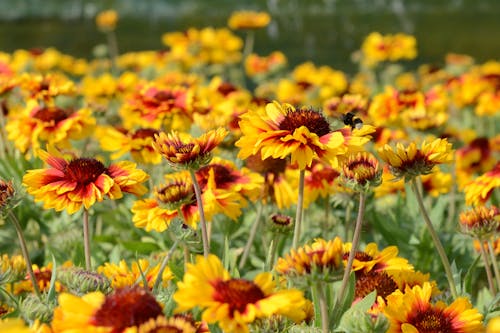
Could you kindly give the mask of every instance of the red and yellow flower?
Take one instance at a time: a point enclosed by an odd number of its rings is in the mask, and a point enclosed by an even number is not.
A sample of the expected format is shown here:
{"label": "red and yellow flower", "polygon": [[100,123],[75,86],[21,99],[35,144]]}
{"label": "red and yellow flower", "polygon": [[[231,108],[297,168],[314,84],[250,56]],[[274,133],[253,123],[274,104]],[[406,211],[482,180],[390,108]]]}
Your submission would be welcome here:
{"label": "red and yellow flower", "polygon": [[99,160],[92,158],[75,158],[68,160],[57,150],[50,148],[48,152],[40,149],[39,154],[44,163],[48,164],[48,168],[31,170],[27,171],[23,178],[23,185],[27,188],[27,192],[34,196],[36,202],[44,201],[44,209],[53,208],[57,211],[65,210],[70,214],[77,212],[82,206],[87,209],[97,202],[102,202],[107,196],[111,199],[120,199],[124,193],[131,193],[137,196],[141,196],[147,192],[147,188],[143,184],[149,177],[144,171],[137,169],[134,163],[127,161],[118,162],[107,167]]}
{"label": "red and yellow flower", "polygon": [[273,280],[271,273],[264,272],[259,274],[252,281],[240,278],[231,278],[228,271],[224,269],[220,260],[214,255],[210,255],[206,258],[198,256],[195,264],[188,263],[186,272],[182,281],[178,282],[178,288],[173,297],[177,304],[176,312],[182,312],[198,307],[203,311],[202,320],[210,324],[218,322],[219,326],[225,331],[237,333],[249,333],[248,325],[261,318],[265,318],[275,315],[281,315],[290,318],[297,323],[305,318],[304,306],[305,302],[302,292],[293,289],[285,290],[276,290],[276,284]]}
{"label": "red and yellow flower", "polygon": [[236,11],[231,14],[228,21],[228,25],[231,29],[235,30],[239,30],[258,29],[266,27],[269,23],[271,19],[270,15],[266,12],[246,11]]}

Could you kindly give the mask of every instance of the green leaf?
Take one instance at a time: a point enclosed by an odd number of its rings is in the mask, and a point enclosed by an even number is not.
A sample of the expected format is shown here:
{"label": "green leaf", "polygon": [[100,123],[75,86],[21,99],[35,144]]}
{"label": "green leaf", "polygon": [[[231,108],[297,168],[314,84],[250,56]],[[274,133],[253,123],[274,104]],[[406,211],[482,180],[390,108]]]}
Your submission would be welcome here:
{"label": "green leaf", "polygon": [[158,245],[154,243],[145,242],[137,241],[123,241],[121,242],[120,242],[126,249],[131,251],[143,254],[149,254],[160,249]]}

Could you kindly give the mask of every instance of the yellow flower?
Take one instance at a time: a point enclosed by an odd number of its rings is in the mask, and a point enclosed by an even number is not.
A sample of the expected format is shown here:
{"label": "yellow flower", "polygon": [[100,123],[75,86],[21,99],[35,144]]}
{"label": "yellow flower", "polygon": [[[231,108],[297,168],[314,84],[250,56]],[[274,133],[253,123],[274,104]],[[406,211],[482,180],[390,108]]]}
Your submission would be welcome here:
{"label": "yellow flower", "polygon": [[9,318],[5,319],[0,319],[0,332],[5,333],[32,333],[32,331],[25,323],[21,318]]}
{"label": "yellow flower", "polygon": [[[395,246],[390,246],[385,248],[380,252],[376,243],[368,243],[363,251],[359,250],[356,253],[353,263],[352,271],[359,271],[361,270],[366,272],[371,271],[384,271],[388,272],[402,270],[406,270],[413,271],[413,266],[407,262],[408,260],[397,256],[398,252],[398,248]],[[350,243],[344,243],[344,254],[343,258],[346,263],[347,261],[352,244]]]}
{"label": "yellow flower", "polygon": [[459,216],[459,221],[462,232],[483,241],[488,239],[500,230],[500,211],[498,207],[494,206],[489,207],[483,206],[475,206],[473,209],[461,212]]}
{"label": "yellow flower", "polygon": [[247,75],[252,78],[257,77],[261,78],[266,75],[271,74],[277,71],[285,66],[287,62],[286,56],[282,52],[278,51],[274,51],[267,56],[260,56],[253,53],[248,56],[245,60],[245,70]]}
{"label": "yellow flower", "polygon": [[210,255],[206,258],[199,255],[196,259],[196,264],[187,263],[187,269],[182,282],[178,282],[178,289],[173,297],[177,304],[176,312],[182,312],[197,307],[202,309],[202,320],[208,323],[218,323],[223,331],[237,333],[249,333],[248,325],[261,318],[265,318],[275,315],[283,315],[297,322],[303,320],[305,316],[304,310],[305,300],[301,292],[293,289],[285,290],[276,290],[276,285],[272,278],[272,274],[266,272],[258,274],[253,281],[240,278],[231,278],[228,272],[224,269],[220,260],[214,255]]}
{"label": "yellow flower", "polygon": [[489,320],[486,329],[486,333],[499,333],[500,331],[500,317],[494,317]]}
{"label": "yellow flower", "polygon": [[469,205],[477,205],[484,204],[489,198],[494,189],[500,187],[500,162],[497,162],[493,169],[481,175],[468,183],[464,188],[466,204]]}
{"label": "yellow flower", "polygon": [[153,296],[140,287],[130,288],[119,288],[109,295],[105,295],[100,292],[93,292],[80,297],[65,293],[60,294],[58,300],[58,305],[54,311],[54,317],[52,323],[53,333],[104,333],[123,332],[128,328],[137,327],[147,322],[151,319],[162,315],[162,308]]}
{"label": "yellow flower", "polygon": [[374,66],[380,62],[387,61],[393,62],[402,59],[414,59],[417,53],[416,48],[416,39],[412,36],[399,33],[395,35],[382,35],[377,32],[371,32],[365,39],[362,45],[361,49],[363,56],[363,62],[368,66]]}
{"label": "yellow flower", "polygon": [[197,169],[201,166],[208,164],[212,157],[211,153],[223,140],[228,133],[223,127],[216,130],[208,131],[198,138],[193,138],[188,135],[183,135],[177,132],[166,134],[162,132],[159,134],[155,135],[155,139],[152,144],[154,149],[165,157],[168,163],[174,168],[187,169]]}
{"label": "yellow flower", "polygon": [[45,169],[28,170],[23,179],[23,185],[27,188],[27,192],[35,197],[36,202],[43,201],[45,209],[53,208],[57,211],[65,210],[70,214],[76,213],[83,205],[87,209],[97,202],[103,201],[106,196],[112,199],[118,199],[123,196],[123,192],[132,193],[138,196],[142,195],[148,190],[142,183],[150,177],[144,171],[137,169],[134,163],[126,161],[118,162],[107,167],[101,162],[93,158],[76,158],[68,161],[56,150],[49,148],[49,153],[40,149],[39,154],[41,159],[50,166]]}
{"label": "yellow flower", "polygon": [[252,29],[258,29],[266,27],[269,23],[271,19],[270,15],[266,12],[246,11],[237,11],[232,13],[228,21],[228,25],[231,29],[235,30]]}
{"label": "yellow flower", "polygon": [[347,186],[360,191],[367,191],[371,187],[375,187],[380,184],[382,171],[379,167],[378,160],[372,155],[366,152],[361,152],[363,153],[351,154],[349,157],[343,164],[342,175],[347,182]]}
{"label": "yellow flower", "polygon": [[280,105],[277,101],[266,105],[265,111],[257,110],[243,115],[240,124],[243,136],[234,144],[242,149],[237,156],[244,159],[259,152],[263,160],[269,157],[285,159],[291,156],[291,164],[297,163],[301,170],[311,166],[313,160],[321,160],[334,166],[338,166],[338,156],[345,153],[347,149],[343,146],[344,140],[342,133],[331,131],[329,123],[320,112],[306,108],[295,109],[291,104]]}
{"label": "yellow flower", "polygon": [[301,277],[310,278],[314,280],[318,278],[330,280],[340,279],[343,272],[343,266],[342,262],[343,256],[343,245],[340,238],[336,237],[335,239],[327,241],[323,239],[317,239],[310,245],[306,245],[297,249],[291,249],[290,253],[283,258],[279,258],[276,265],[276,270],[278,273],[293,277]]}
{"label": "yellow flower", "polygon": [[431,303],[432,288],[429,282],[425,282],[423,287],[415,286],[413,288],[407,287],[404,292],[398,291],[387,297],[387,305],[384,310],[384,314],[389,318],[390,326],[387,333],[407,333],[430,332],[471,333],[483,332],[484,328],[482,324],[482,316],[477,309],[473,308],[468,299],[464,297],[457,298],[452,304],[448,305],[441,301],[435,303]]}
{"label": "yellow flower", "polygon": [[409,146],[405,147],[399,142],[395,150],[387,144],[378,150],[380,157],[388,164],[391,171],[396,178],[404,178],[408,180],[419,175],[431,173],[436,165],[451,162],[453,157],[452,145],[445,139],[436,139],[428,143],[424,141],[419,149],[413,141]]}
{"label": "yellow flower", "polygon": [[[107,263],[97,268],[97,272],[102,274],[110,280],[112,288],[114,289],[137,285],[144,287],[143,275],[147,283],[147,287],[151,290],[155,284],[161,264],[153,265],[146,259],[139,259],[131,264],[130,269],[125,260],[121,260],[119,264]],[[162,286],[166,286],[168,282],[173,278],[173,274],[167,266],[162,275]]]}
{"label": "yellow flower", "polygon": [[99,13],[96,17],[96,23],[99,29],[106,32],[107,31],[112,31],[115,29],[118,19],[118,13],[114,10],[107,10]]}

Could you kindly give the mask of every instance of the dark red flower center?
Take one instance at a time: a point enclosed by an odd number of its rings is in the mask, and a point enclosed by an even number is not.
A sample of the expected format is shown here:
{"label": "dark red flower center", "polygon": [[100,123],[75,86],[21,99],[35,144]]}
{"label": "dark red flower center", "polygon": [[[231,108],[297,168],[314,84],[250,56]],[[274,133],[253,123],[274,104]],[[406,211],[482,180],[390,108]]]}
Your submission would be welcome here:
{"label": "dark red flower center", "polygon": [[217,188],[226,188],[230,185],[236,181],[236,176],[229,169],[222,165],[218,164],[213,164],[207,165],[201,168],[196,172],[197,178],[201,188],[205,188],[207,184],[210,170],[213,170],[214,172],[215,183]]}
{"label": "dark red flower center", "polygon": [[175,97],[173,93],[169,91],[158,91],[154,96],[155,99],[159,102],[164,102],[169,101],[175,99]]}
{"label": "dark red flower center", "polygon": [[[356,259],[363,262],[374,260],[372,259],[374,258],[365,252],[361,251],[357,251],[355,255],[355,259]],[[349,256],[349,252],[345,252],[342,259],[347,260]]]}
{"label": "dark red flower center", "polygon": [[225,96],[229,95],[232,92],[237,91],[236,87],[230,83],[224,82],[219,85],[217,89],[218,92]]}
{"label": "dark red flower center", "polygon": [[113,294],[107,295],[105,301],[95,313],[89,321],[92,325],[112,328],[111,333],[121,333],[126,327],[138,326],[152,318],[155,318],[162,314],[162,309],[154,297],[142,288],[138,287],[131,288],[127,287],[125,288],[117,289]]}
{"label": "dark red flower center", "polygon": [[377,296],[381,296],[385,300],[387,296],[393,293],[398,287],[396,283],[387,273],[383,272],[377,272],[371,271],[366,273],[361,272],[356,274],[355,294],[355,298],[363,298],[374,290],[378,291],[377,292]]}
{"label": "dark red flower center", "polygon": [[279,127],[282,130],[286,130],[292,132],[304,125],[309,131],[314,133],[321,137],[331,132],[329,123],[325,117],[319,112],[311,109],[306,108],[302,108],[293,112],[289,112],[286,114],[284,119],[280,122]]}
{"label": "dark red flower center", "polygon": [[231,316],[236,310],[240,313],[244,313],[246,309],[247,304],[254,304],[260,300],[265,298],[263,291],[256,284],[251,281],[240,279],[231,279],[229,280],[216,282],[214,286],[215,289],[214,300],[223,303],[229,304],[230,312]]}
{"label": "dark red flower center", "polygon": [[147,138],[149,137],[154,138],[154,135],[159,133],[159,131],[155,129],[149,128],[142,128],[137,130],[132,134],[132,138],[135,139],[142,139]]}
{"label": "dark red flower center", "polygon": [[271,219],[272,223],[281,226],[288,226],[292,223],[292,219],[290,216],[281,214],[275,214],[271,216]]}
{"label": "dark red flower center", "polygon": [[423,309],[416,309],[416,313],[412,316],[408,318],[408,322],[414,326],[421,333],[441,333],[454,332],[452,324],[452,318],[445,316],[441,310],[428,307]]}
{"label": "dark red flower center", "polygon": [[276,175],[284,172],[288,163],[287,159],[277,159],[270,157],[262,160],[260,152],[256,154],[249,156],[246,160],[246,166],[250,169],[261,174],[271,174],[271,173]]}
{"label": "dark red flower center", "polygon": [[71,113],[70,111],[55,107],[52,108],[48,107],[43,107],[45,108],[40,108],[32,117],[40,120],[44,122],[49,122],[53,121],[56,124],[68,118],[68,117]]}
{"label": "dark red flower center", "polygon": [[64,171],[67,177],[73,181],[78,183],[87,185],[97,180],[100,175],[106,172],[106,167],[99,161],[95,159],[91,158],[79,158],[73,160],[69,162]]}

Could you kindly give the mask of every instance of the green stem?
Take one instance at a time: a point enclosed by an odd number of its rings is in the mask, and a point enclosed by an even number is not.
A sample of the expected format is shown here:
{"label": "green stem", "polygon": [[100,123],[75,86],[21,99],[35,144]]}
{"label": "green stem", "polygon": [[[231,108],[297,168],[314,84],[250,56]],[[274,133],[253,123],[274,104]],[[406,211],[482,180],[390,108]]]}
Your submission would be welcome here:
{"label": "green stem", "polygon": [[88,211],[85,207],[84,209],[83,216],[83,225],[84,247],[84,252],[85,258],[86,268],[87,272],[92,270],[91,261],[91,252],[90,243],[89,222],[89,215]]}
{"label": "green stem", "polygon": [[353,263],[357,250],[359,243],[361,232],[366,200],[366,194],[361,191],[359,199],[359,205],[355,228],[351,248],[346,267],[344,273],[338,297],[337,304],[342,304],[342,300],[345,295],[345,293],[351,272]]}
{"label": "green stem", "polygon": [[203,205],[201,194],[201,189],[196,177],[195,171],[190,169],[189,171],[192,179],[194,189],[198,208],[200,217],[200,221],[202,236],[203,248],[204,252],[204,256],[207,257],[210,252],[210,246],[208,237],[207,224],[205,218],[204,210]]}
{"label": "green stem", "polygon": [[165,257],[162,262],[157,276],[153,287],[153,294],[156,294],[156,292],[159,287],[159,286],[163,279],[162,278],[163,273],[167,266],[168,262],[173,254],[174,251],[179,243],[179,239],[176,239],[171,248]]}
{"label": "green stem", "polygon": [[317,289],[316,290],[317,298],[319,302],[320,315],[321,319],[321,325],[322,333],[328,333],[329,331],[328,305],[327,303],[326,296],[324,288],[324,283],[322,282],[318,282],[313,288]]}
{"label": "green stem", "polygon": [[32,264],[30,259],[28,250],[22,229],[19,222],[14,214],[9,210],[9,215],[15,227],[18,237],[23,257],[26,263],[27,269],[27,273],[32,283],[35,293],[39,299],[41,299],[41,295],[38,284],[36,278],[32,269]]}
{"label": "green stem", "polygon": [[500,273],[496,257],[491,241],[490,239],[487,243],[487,244],[491,258],[495,276],[497,287],[500,288]]}
{"label": "green stem", "polygon": [[250,231],[249,237],[243,251],[242,256],[240,260],[239,268],[242,269],[244,266],[248,257],[250,251],[257,232],[260,222],[262,215],[263,209],[263,205],[261,201],[258,205],[256,216],[255,220]]}
{"label": "green stem", "polygon": [[109,31],[106,33],[108,45],[108,50],[111,63],[111,66],[113,74],[117,75],[118,73],[117,63],[118,53],[118,45],[116,37],[115,31]]}
{"label": "green stem", "polygon": [[292,248],[296,249],[300,238],[302,218],[303,204],[304,194],[305,172],[305,170],[300,170],[299,181],[299,189],[297,206],[296,213],[294,231],[293,241],[292,244]]}
{"label": "green stem", "polygon": [[426,209],[423,203],[422,196],[420,192],[415,178],[413,178],[410,183],[413,191],[414,192],[421,212],[424,218],[425,223],[440,257],[445,270],[446,275],[452,295],[456,300],[458,296],[452,273],[450,264],[445,251],[442,244],[432,223],[429,217]]}
{"label": "green stem", "polygon": [[482,240],[478,239],[480,246],[481,255],[483,259],[489,287],[490,291],[492,295],[496,295],[496,289],[493,280],[493,276],[492,274],[488,256],[486,252],[484,247],[484,243]]}
{"label": "green stem", "polygon": [[265,270],[267,271],[271,271],[274,264],[276,253],[277,247],[280,239],[280,235],[276,233],[271,242],[270,247],[268,254],[268,258],[266,260],[266,265]]}
{"label": "green stem", "polygon": [[246,35],[244,48],[242,58],[243,56],[243,63],[247,57],[253,52],[255,37],[254,31],[250,30],[248,30]]}

